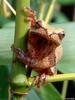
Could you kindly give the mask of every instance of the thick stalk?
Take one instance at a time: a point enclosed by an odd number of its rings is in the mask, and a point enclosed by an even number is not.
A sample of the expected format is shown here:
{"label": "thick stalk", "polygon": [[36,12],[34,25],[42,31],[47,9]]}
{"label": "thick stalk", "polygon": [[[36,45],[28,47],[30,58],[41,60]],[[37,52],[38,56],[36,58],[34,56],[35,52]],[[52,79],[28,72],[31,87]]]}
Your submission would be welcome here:
{"label": "thick stalk", "polygon": [[[26,13],[25,15],[23,11],[22,11],[24,7],[29,7],[30,3],[30,0],[16,0],[16,21],[15,34],[14,41],[14,45],[16,48],[20,48],[25,51],[26,49],[26,42],[27,32],[29,28],[29,26],[28,22],[24,20],[24,19],[26,15]],[[18,84],[20,81],[22,86],[24,84],[25,86],[25,81],[23,77],[25,76],[26,78],[25,73],[25,65],[24,65],[17,61],[16,60],[13,64],[12,69],[12,80],[11,78],[12,82],[13,87],[14,85],[14,83],[16,80],[17,84]],[[19,85],[19,87],[17,88],[19,91],[19,95],[21,93],[22,95],[22,90],[20,84]],[[15,54],[13,58],[15,61],[16,59],[15,58]],[[20,86],[21,92],[19,89]],[[12,89],[14,92],[13,88]],[[18,94],[18,91],[17,92]]]}

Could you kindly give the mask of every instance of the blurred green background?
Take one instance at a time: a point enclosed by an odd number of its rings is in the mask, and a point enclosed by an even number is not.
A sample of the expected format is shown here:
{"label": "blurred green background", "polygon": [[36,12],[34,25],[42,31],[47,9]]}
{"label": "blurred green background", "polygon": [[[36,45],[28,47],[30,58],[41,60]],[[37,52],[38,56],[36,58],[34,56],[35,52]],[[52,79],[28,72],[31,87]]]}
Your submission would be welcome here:
{"label": "blurred green background", "polygon": [[[75,72],[75,0],[56,0],[56,2],[52,15],[51,20],[49,22],[50,25],[54,27],[61,28],[63,28],[65,32],[66,35],[63,42],[62,42],[64,53],[62,58],[60,62],[57,66],[59,72],[62,73],[71,73]],[[0,100],[8,100],[8,93],[9,81],[9,77],[11,73],[12,55],[11,48],[10,48],[13,43],[14,38],[15,26],[15,17],[14,15],[9,8],[9,7],[6,6],[6,4],[4,4],[3,0],[0,0]],[[45,18],[47,14],[47,12],[52,0],[31,0],[31,8],[35,9],[38,18],[45,20]],[[40,100],[40,98],[41,98],[38,93],[37,93],[35,89],[34,89],[30,91],[29,97],[27,97],[27,100],[31,100],[29,98],[33,97],[34,96],[34,100],[36,100],[35,99]],[[16,0],[8,0],[8,1],[12,6],[15,10],[16,6]],[[40,1],[43,1],[44,10],[44,14],[43,12],[40,12]],[[42,94],[42,98],[41,100],[49,100],[51,99],[47,98],[45,99],[44,95],[46,94],[46,96],[50,94],[46,92],[46,93],[41,92]],[[73,93],[67,93],[67,97],[75,97],[75,94]],[[75,91],[75,84],[73,80],[73,86],[70,90],[68,89],[70,92],[73,88],[74,93]],[[51,86],[49,90],[53,91],[55,93],[55,91],[57,92],[56,93],[59,97],[59,94],[57,90],[54,91],[55,90],[50,90],[53,89]],[[54,96],[53,94],[51,100],[55,100],[53,97]],[[43,90],[43,91],[47,91],[45,87]],[[61,100],[60,97],[59,99],[55,99],[57,100]],[[48,84],[47,89],[49,86]],[[58,86],[60,84],[59,82]],[[51,91],[50,93],[52,94]],[[43,17],[40,17],[41,16]],[[42,92],[42,89],[41,90]]]}

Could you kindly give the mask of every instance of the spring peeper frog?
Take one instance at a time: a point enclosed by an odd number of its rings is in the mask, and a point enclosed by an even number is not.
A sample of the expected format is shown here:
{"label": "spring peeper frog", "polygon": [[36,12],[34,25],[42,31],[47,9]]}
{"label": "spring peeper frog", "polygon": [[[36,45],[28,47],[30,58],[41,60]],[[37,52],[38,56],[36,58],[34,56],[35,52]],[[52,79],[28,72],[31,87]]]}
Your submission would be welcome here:
{"label": "spring peeper frog", "polygon": [[[42,21],[38,20],[36,20],[35,16],[34,11],[30,10],[32,9],[26,8],[24,10],[25,13],[29,13],[28,14],[27,20],[31,23],[30,28],[28,32],[27,43],[27,52],[25,52],[19,48],[14,47],[12,48],[18,60],[22,63],[28,65],[29,68],[37,72],[38,74],[38,82],[45,79],[46,77],[46,75],[54,75],[56,72],[56,67],[55,69],[56,64],[58,61],[58,59],[60,59],[61,52],[59,52],[63,49],[61,48],[60,44],[65,35],[63,30],[52,28],[48,27],[48,28],[43,26],[42,23]],[[58,49],[56,48],[60,48],[60,51]]]}

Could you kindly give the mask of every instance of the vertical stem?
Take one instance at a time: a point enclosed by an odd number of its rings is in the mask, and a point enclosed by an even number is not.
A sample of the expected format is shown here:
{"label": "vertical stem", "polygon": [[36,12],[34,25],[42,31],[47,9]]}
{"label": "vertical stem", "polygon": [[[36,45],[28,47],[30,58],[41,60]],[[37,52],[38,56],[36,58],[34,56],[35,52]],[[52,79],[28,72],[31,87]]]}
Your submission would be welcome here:
{"label": "vertical stem", "polygon": [[56,0],[52,0],[52,2],[49,7],[49,9],[47,13],[47,15],[45,19],[45,20],[46,25],[49,21],[50,20],[51,20],[52,15],[54,8]]}
{"label": "vertical stem", "polygon": [[44,10],[45,7],[45,2],[44,4],[45,0],[41,0],[40,3],[40,12],[39,19],[43,19],[44,13],[45,8]]}
{"label": "vertical stem", "polygon": [[0,3],[0,15],[3,16],[4,16],[4,0],[1,0]]}
{"label": "vertical stem", "polygon": [[16,13],[12,6],[11,5],[7,0],[4,0],[4,2],[8,8],[10,12],[11,10],[13,14],[16,15]]}
{"label": "vertical stem", "polygon": [[[22,9],[25,7],[29,7],[30,3],[30,0],[16,0],[16,21],[15,34],[14,41],[14,45],[16,48],[20,48],[25,51],[26,49],[26,42],[27,32],[29,28],[29,25],[27,21],[24,21],[24,17],[27,15],[23,14]],[[19,80],[21,81],[21,79],[17,79],[16,77],[16,80],[15,79],[16,76],[17,78],[20,74],[21,75],[25,76],[25,66],[22,64],[16,61],[13,63],[12,70],[12,75],[11,79],[12,77],[11,81],[12,79],[12,84],[14,84],[14,80],[15,81]],[[15,60],[15,54],[13,59]]]}
{"label": "vertical stem", "polygon": [[2,0],[1,3],[1,15],[5,17],[10,17],[11,13],[11,12],[5,2],[8,0]]}
{"label": "vertical stem", "polygon": [[63,82],[62,93],[62,97],[65,99],[67,93],[68,83],[70,81],[67,80]]}

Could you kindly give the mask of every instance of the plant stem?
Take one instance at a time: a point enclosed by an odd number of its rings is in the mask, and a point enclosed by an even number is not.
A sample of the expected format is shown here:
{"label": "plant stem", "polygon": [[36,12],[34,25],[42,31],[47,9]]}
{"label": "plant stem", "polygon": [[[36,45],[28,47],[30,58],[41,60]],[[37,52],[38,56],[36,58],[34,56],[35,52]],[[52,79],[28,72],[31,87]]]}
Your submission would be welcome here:
{"label": "plant stem", "polygon": [[67,93],[68,83],[70,81],[67,80],[63,82],[62,93],[61,92],[63,99],[65,99]]}
{"label": "plant stem", "polygon": [[44,12],[45,8],[44,10],[45,6],[45,5],[44,1],[46,0],[41,0],[40,3],[40,12],[39,19],[41,19],[42,21],[44,14]]}
{"label": "plant stem", "polygon": [[47,78],[48,82],[55,82],[68,80],[75,80],[75,73],[71,73],[67,74],[60,74],[52,76],[48,76]]}
{"label": "plant stem", "polygon": [[7,0],[2,0],[1,3],[1,12],[4,17],[10,17],[11,13],[11,12],[6,4]]}
{"label": "plant stem", "polygon": [[[26,14],[23,14],[22,9],[25,7],[29,7],[30,3],[30,0],[16,0],[16,25],[15,32],[14,45],[16,48],[20,48],[25,51],[26,49],[26,44],[27,32],[29,28],[29,23],[26,21],[24,21],[24,16],[25,18]],[[20,75],[26,76],[25,75],[25,65],[24,65],[19,62],[15,61],[13,64],[12,69],[12,84],[14,84],[13,80],[17,81],[18,80],[22,81],[19,79],[14,80],[16,79],[14,78]],[[16,59],[15,56],[15,54],[13,58],[15,60]]]}
{"label": "plant stem", "polygon": [[[60,74],[52,76],[47,76],[47,82],[55,82],[63,81],[67,80],[65,81],[70,80],[75,80],[75,73],[71,73],[67,74]],[[30,79],[31,83],[33,83],[34,78],[32,76]]]}
{"label": "plant stem", "polygon": [[7,0],[4,0],[4,2],[10,10],[10,12],[11,10],[13,14],[16,15],[16,12],[11,5]]}
{"label": "plant stem", "polygon": [[45,17],[45,21],[46,25],[49,21],[50,19],[51,21],[53,11],[54,9],[55,4],[56,0],[52,0],[52,2],[49,7],[46,18]]}
{"label": "plant stem", "polygon": [[0,15],[3,16],[4,16],[4,0],[1,0],[0,3],[0,9],[1,7],[0,11]]}

